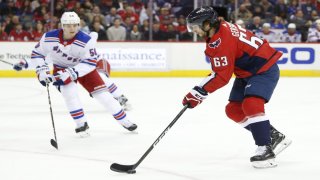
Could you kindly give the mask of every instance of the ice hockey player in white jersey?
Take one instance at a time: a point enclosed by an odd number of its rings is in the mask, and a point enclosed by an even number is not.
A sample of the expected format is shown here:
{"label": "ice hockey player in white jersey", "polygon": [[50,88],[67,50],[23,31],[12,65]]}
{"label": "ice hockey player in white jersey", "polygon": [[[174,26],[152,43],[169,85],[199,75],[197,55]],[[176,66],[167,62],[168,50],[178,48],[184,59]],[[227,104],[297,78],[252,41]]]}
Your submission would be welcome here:
{"label": "ice hockey player in white jersey", "polygon": [[320,40],[320,19],[319,19],[315,21],[315,27],[313,28],[309,28],[307,42],[313,42],[317,43],[318,42],[319,44]]}
{"label": "ice hockey player in white jersey", "polygon": [[[105,83],[105,84],[108,89],[108,90],[113,96],[118,101],[125,111],[128,111],[132,109],[132,107],[128,100],[128,99],[124,94],[122,90],[116,84],[111,78],[110,80],[111,67],[108,61],[100,55],[98,53],[97,58],[97,64],[96,68],[100,76]],[[37,67],[36,66],[32,60],[26,58],[22,59],[13,65],[13,69],[17,71],[21,71],[23,69],[34,69]],[[99,35],[95,32],[91,32],[89,35],[93,40],[97,40],[98,36]],[[47,64],[52,64],[52,61],[49,56],[45,60]]]}
{"label": "ice hockey player in white jersey", "polygon": [[264,23],[261,31],[257,32],[256,31],[256,36],[262,39],[264,39],[268,41],[269,42],[276,42],[280,41],[277,39],[279,39],[278,35],[274,32],[270,30],[271,25],[269,24],[271,23]]}
{"label": "ice hockey player in white jersey", "polygon": [[297,42],[301,42],[301,33],[297,31],[296,30],[296,25],[294,23],[290,23],[288,26],[287,30],[282,33],[281,38],[281,42],[287,42],[292,43]]}
{"label": "ice hockey player in white jersey", "polygon": [[[65,12],[61,18],[61,23],[62,29],[53,30],[44,34],[33,50],[31,57],[32,64],[36,64],[36,71],[38,79],[43,86],[46,86],[51,83],[56,86],[61,93],[64,99],[68,109],[77,126],[75,130],[81,136],[87,136],[89,127],[77,91],[77,81],[91,94],[91,96],[103,105],[123,127],[131,131],[136,129],[137,125],[129,121],[129,118],[118,102],[108,91],[108,89],[96,69],[97,55],[95,46],[96,44],[96,39],[92,38],[87,34],[79,30],[80,23],[80,19],[75,12]],[[50,70],[45,61],[46,56],[50,56],[53,64],[53,75],[50,74]]]}

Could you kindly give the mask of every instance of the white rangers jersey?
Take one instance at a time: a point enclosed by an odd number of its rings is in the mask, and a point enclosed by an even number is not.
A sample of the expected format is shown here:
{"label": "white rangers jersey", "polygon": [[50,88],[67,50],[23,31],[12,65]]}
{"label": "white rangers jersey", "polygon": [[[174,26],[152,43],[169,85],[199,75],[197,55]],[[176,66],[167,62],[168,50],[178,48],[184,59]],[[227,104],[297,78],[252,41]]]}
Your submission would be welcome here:
{"label": "white rangers jersey", "polygon": [[316,28],[310,28],[308,33],[308,37],[307,42],[320,42],[320,30],[319,30]]}
{"label": "white rangers jersey", "polygon": [[275,32],[271,31],[268,31],[270,32],[266,34],[261,31],[262,32],[257,32],[255,35],[260,38],[263,39],[267,40],[269,42],[276,42],[280,41],[277,39],[279,39],[277,34]]}
{"label": "white rangers jersey", "polygon": [[301,33],[297,32],[296,32],[292,35],[291,35],[286,31],[285,30],[282,34],[281,38],[281,42],[301,42]]}
{"label": "white rangers jersey", "polygon": [[53,65],[59,68],[63,68],[72,67],[79,73],[79,77],[82,77],[96,68],[97,56],[95,47],[96,43],[96,39],[91,37],[87,34],[81,31],[78,32],[72,40],[66,41],[63,40],[63,33],[62,29],[50,31],[44,34],[41,39],[35,47],[32,52],[31,59],[33,65],[40,66],[46,63],[44,59],[48,58],[52,61]]}

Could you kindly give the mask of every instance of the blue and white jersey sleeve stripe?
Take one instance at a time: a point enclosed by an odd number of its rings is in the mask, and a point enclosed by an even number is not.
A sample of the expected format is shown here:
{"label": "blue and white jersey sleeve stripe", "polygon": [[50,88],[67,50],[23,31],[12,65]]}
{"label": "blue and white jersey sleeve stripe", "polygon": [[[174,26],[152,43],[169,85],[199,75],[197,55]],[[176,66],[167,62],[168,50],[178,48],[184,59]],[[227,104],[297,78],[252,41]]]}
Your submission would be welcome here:
{"label": "blue and white jersey sleeve stripe", "polygon": [[40,66],[45,64],[45,57],[47,54],[47,52],[45,50],[45,43],[44,45],[45,34],[44,34],[38,43],[37,43],[32,51],[31,58],[31,62],[32,60],[31,64],[33,64],[36,68],[36,66]]}

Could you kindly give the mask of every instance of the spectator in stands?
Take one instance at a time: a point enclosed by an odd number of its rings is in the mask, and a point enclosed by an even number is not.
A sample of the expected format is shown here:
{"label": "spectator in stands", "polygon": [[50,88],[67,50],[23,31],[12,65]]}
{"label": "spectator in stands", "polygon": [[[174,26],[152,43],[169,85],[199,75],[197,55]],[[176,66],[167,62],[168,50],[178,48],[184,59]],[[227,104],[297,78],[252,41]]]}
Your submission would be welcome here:
{"label": "spectator in stands", "polygon": [[311,0],[306,0],[306,3],[301,5],[301,10],[302,10],[304,15],[306,19],[306,20],[310,20],[311,19],[311,15],[312,11],[317,11],[317,10],[314,4]]}
{"label": "spectator in stands", "polygon": [[92,0],[84,0],[84,2],[82,2],[81,6],[85,9],[86,15],[89,17],[92,12],[94,6],[93,2],[90,1]]}
{"label": "spectator in stands", "polygon": [[132,7],[131,6],[127,6],[125,10],[126,11],[119,16],[121,16],[123,21],[125,21],[126,18],[129,17],[133,25],[134,24],[138,24],[139,22],[139,15],[135,13]]}
{"label": "spectator in stands", "polygon": [[88,17],[87,16],[84,8],[82,7],[81,7],[75,11],[78,15],[80,19],[83,19],[90,27],[90,22]]}
{"label": "spectator in stands", "polygon": [[[244,4],[241,4],[239,8],[240,9],[237,9],[231,13],[231,18],[234,23],[235,21],[235,19],[242,19],[245,23],[248,23],[249,21],[252,17],[252,13],[248,10]],[[237,18],[235,16],[237,10]]]}
{"label": "spectator in stands", "polygon": [[166,35],[165,40],[170,41],[177,41],[179,40],[177,31],[176,30],[172,24],[168,24],[167,27],[167,32],[165,33]]}
{"label": "spectator in stands", "polygon": [[109,39],[107,37],[106,31],[103,29],[101,24],[99,23],[101,22],[94,22],[92,26],[91,31],[99,33],[98,34],[98,40],[105,40]]}
{"label": "spectator in stands", "polygon": [[265,19],[265,14],[264,9],[260,4],[256,3],[252,6],[252,11],[251,11],[254,18],[254,16],[258,16],[263,19]]}
{"label": "spectator in stands", "polygon": [[272,4],[267,0],[261,0],[260,5],[262,6],[263,10],[265,13],[265,17],[268,19],[272,16],[274,11],[273,8],[274,8]]}
{"label": "spectator in stands", "polygon": [[[100,4],[98,4],[102,13],[105,15],[107,15],[111,10],[113,8],[117,9],[121,7],[120,6],[118,0],[100,0]],[[109,22],[111,22],[110,25],[113,21],[113,20]]]}
{"label": "spectator in stands", "polygon": [[121,25],[126,29],[126,39],[129,39],[130,32],[132,31],[133,27],[134,24],[132,22],[130,17],[126,17],[124,21]]}
{"label": "spectator in stands", "polygon": [[143,0],[135,0],[135,1],[131,3],[131,5],[133,8],[135,12],[135,13],[140,14],[140,13],[144,6],[145,4],[141,1]]}
{"label": "spectator in stands", "polygon": [[179,36],[179,40],[184,41],[193,39],[192,38],[192,37],[188,31],[187,29],[186,22],[186,18],[182,15],[180,15],[177,21],[178,21],[178,24],[176,28],[177,32]]}
{"label": "spectator in stands", "polygon": [[40,6],[38,7],[34,10],[33,19],[35,21],[42,21],[44,16],[44,15],[48,13],[48,6],[46,2],[41,2]]}
{"label": "spectator in stands", "polygon": [[89,27],[83,19],[80,19],[80,30],[84,32],[89,34],[90,32],[90,28]]}
{"label": "spectator in stands", "polygon": [[149,19],[151,17],[153,17],[153,21],[155,21],[159,22],[160,20],[159,16],[157,15],[155,10],[151,10],[150,7],[146,6],[141,10],[139,20],[140,24],[143,24],[144,20]]}
{"label": "spectator in stands", "polygon": [[255,16],[254,18],[253,16],[253,20],[249,25],[248,23],[247,29],[252,31],[253,33],[257,33],[256,32],[261,30],[262,29],[262,25],[261,18],[259,16]]}
{"label": "spectator in stands", "polygon": [[61,17],[64,12],[64,3],[60,1],[56,2],[56,5],[54,11],[54,16],[59,17]]}
{"label": "spectator in stands", "polygon": [[178,13],[182,10],[183,6],[182,7],[183,3],[182,4],[181,0],[172,0],[170,1],[171,7],[171,11],[175,16],[179,17],[181,15],[183,16],[183,14],[180,14]]}
{"label": "spectator in stands", "polygon": [[28,19],[26,19],[31,21],[32,20],[33,12],[31,5],[31,4],[30,0],[25,0],[22,5],[20,9],[20,13],[23,18],[27,16],[28,16]]}
{"label": "spectator in stands", "polygon": [[287,18],[291,19],[296,13],[299,7],[299,5],[298,0],[291,0],[288,6],[288,10],[287,14],[288,12]]}
{"label": "spectator in stands", "polygon": [[274,16],[273,21],[271,23],[271,29],[285,29],[285,26],[283,21],[281,17],[277,16]]}
{"label": "spectator in stands", "polygon": [[142,39],[142,35],[140,31],[139,33],[139,28],[137,24],[135,24],[134,26],[133,24],[132,31],[131,29],[130,33],[128,37],[128,40],[136,41],[140,41]]}
{"label": "spectator in stands", "polygon": [[236,21],[236,25],[237,23],[240,27],[245,28],[245,24],[243,20],[239,19]]}
{"label": "spectator in stands", "polygon": [[320,19],[319,19],[315,21],[315,26],[314,28],[310,28],[308,33],[307,42],[316,42],[320,43]]}
{"label": "spectator in stands", "polygon": [[19,14],[19,10],[15,5],[14,0],[7,0],[7,2],[0,10],[0,15],[3,16],[13,15],[17,15]]}
{"label": "spectator in stands", "polygon": [[287,42],[292,43],[297,42],[301,42],[301,33],[297,31],[296,30],[296,25],[294,23],[290,23],[288,26],[287,30],[283,32],[281,38],[281,42]]}
{"label": "spectator in stands", "polygon": [[0,41],[7,41],[8,39],[8,35],[5,31],[5,25],[0,23]]}
{"label": "spectator in stands", "polygon": [[246,8],[247,9],[250,11],[252,11],[253,7],[253,6],[250,0],[243,0],[241,5],[244,5]]}
{"label": "spectator in stands", "polygon": [[[165,32],[161,31],[160,28],[160,23],[158,22],[154,22],[154,24],[152,26],[152,40],[155,41],[164,41],[166,37],[166,36]],[[144,32],[147,33],[143,36],[147,39],[150,39],[149,34],[149,32]]]}
{"label": "spectator in stands", "polygon": [[104,19],[105,19],[105,23],[107,27],[111,27],[109,26],[113,25],[114,19],[118,18],[119,20],[121,17],[121,16],[117,14],[117,11],[115,7],[113,7],[110,9],[110,13],[106,15]]}
{"label": "spectator in stands", "polygon": [[269,42],[278,42],[275,38],[276,34],[272,31],[270,30],[271,26],[270,23],[264,23],[262,27],[262,31],[258,32],[256,32],[256,36],[262,39],[264,39],[268,41]]}
{"label": "spectator in stands", "polygon": [[287,16],[288,8],[285,2],[285,0],[278,0],[274,8],[274,13],[276,16],[280,16],[283,19],[287,19]]}
{"label": "spectator in stands", "polygon": [[160,22],[160,30],[164,32],[167,32],[168,30],[168,25],[172,24],[172,18],[171,20],[170,16],[164,16],[162,20]]}
{"label": "spectator in stands", "polygon": [[173,6],[171,7],[174,8],[175,8],[175,6],[179,7],[177,8],[179,9],[174,9],[175,15],[179,17],[181,15],[185,16],[185,17],[194,9],[193,4],[194,6],[194,0],[175,0],[177,1],[176,5]]}
{"label": "spectator in stands", "polygon": [[107,32],[107,36],[110,41],[125,41],[126,39],[126,29],[122,26],[121,25],[121,19],[115,18],[117,19],[114,19],[113,25],[109,28],[108,28]]}
{"label": "spectator in stands", "polygon": [[289,21],[290,23],[294,23],[296,26],[297,31],[299,31],[300,32],[302,36],[301,39],[302,37],[302,42],[306,41],[308,32],[308,27],[309,29],[310,24],[304,17],[303,11],[298,9],[296,13]]}
{"label": "spectator in stands", "polygon": [[11,34],[9,33],[14,29],[17,24],[20,24],[19,16],[15,15],[14,16],[13,15],[11,19],[9,16],[6,17],[5,22],[6,24],[5,31],[7,34]]}
{"label": "spectator in stands", "polygon": [[14,29],[10,32],[8,40],[9,39],[11,41],[27,41],[32,39],[30,33],[27,32],[22,29],[22,25],[21,24],[17,24]]}
{"label": "spectator in stands", "polygon": [[318,19],[320,19],[319,13],[315,10],[314,9],[311,13],[310,21],[311,20],[313,22],[317,20]]}
{"label": "spectator in stands", "polygon": [[[52,19],[51,20],[50,15],[51,14],[47,13],[43,15],[43,19],[42,22],[44,26],[44,31],[46,32],[50,30],[50,29],[54,29],[58,28],[55,26],[57,25],[56,22],[55,21],[51,21]],[[56,24],[53,24],[51,23],[55,23]],[[53,16],[52,18],[54,18]]]}
{"label": "spectator in stands", "polygon": [[147,19],[145,19],[139,29],[140,29],[140,31],[142,35],[142,40],[148,40],[149,34],[148,35],[149,31],[149,20]]}
{"label": "spectator in stands", "polygon": [[164,24],[163,21],[167,21],[170,20],[170,14],[171,16],[170,11],[170,10],[171,9],[162,7],[160,10],[159,19],[160,19],[160,23],[163,24]]}
{"label": "spectator in stands", "polygon": [[31,6],[32,10],[33,11],[40,6],[40,2],[38,0],[34,0],[31,2]]}
{"label": "spectator in stands", "polygon": [[36,24],[36,26],[34,30],[32,32],[32,40],[36,41],[40,41],[41,38],[44,33],[44,29],[43,25],[41,21],[38,21]]}
{"label": "spectator in stands", "polygon": [[105,18],[103,14],[101,14],[99,6],[95,5],[93,5],[93,8],[91,13],[88,13],[86,14],[89,20],[89,22],[94,23],[92,22],[98,21],[104,26],[106,26],[104,19]]}
{"label": "spectator in stands", "polygon": [[94,16],[92,20],[92,24],[96,22],[99,22],[101,25],[101,29],[105,30],[105,27],[104,22],[105,22],[103,18],[100,17],[102,16],[96,15],[98,16]]}

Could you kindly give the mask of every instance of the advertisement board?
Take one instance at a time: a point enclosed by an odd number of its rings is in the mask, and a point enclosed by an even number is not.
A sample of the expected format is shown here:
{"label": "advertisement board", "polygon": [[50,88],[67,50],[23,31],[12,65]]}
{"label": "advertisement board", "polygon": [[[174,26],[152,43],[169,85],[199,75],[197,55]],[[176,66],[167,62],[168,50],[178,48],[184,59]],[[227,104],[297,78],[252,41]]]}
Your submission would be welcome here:
{"label": "advertisement board", "polygon": [[[206,76],[211,71],[209,63],[204,55],[205,43],[189,43],[169,42],[171,43],[161,42],[97,42],[97,51],[103,57],[109,60],[113,72],[113,76],[126,77],[194,77]],[[319,44],[313,43],[271,43],[271,46],[282,52],[284,54],[278,62],[282,76],[320,76],[320,48]],[[30,53],[37,42],[0,42],[0,59],[13,63],[17,62],[23,58],[30,58]],[[13,71],[11,66],[0,62],[0,77],[27,77],[34,76],[34,72],[29,71],[17,72]]]}

